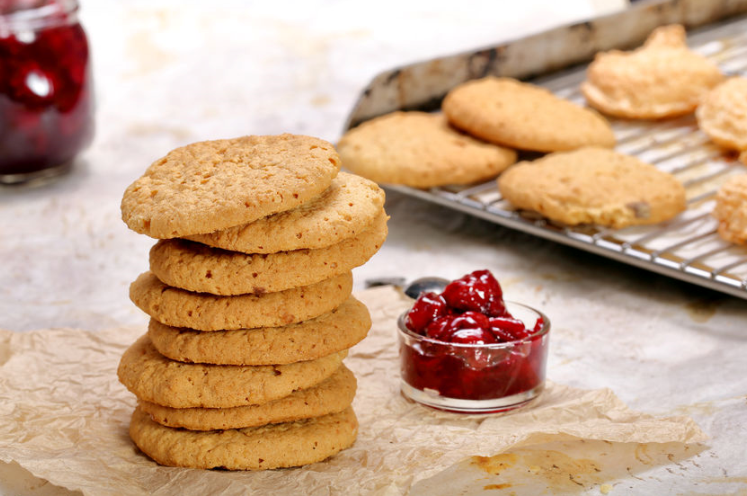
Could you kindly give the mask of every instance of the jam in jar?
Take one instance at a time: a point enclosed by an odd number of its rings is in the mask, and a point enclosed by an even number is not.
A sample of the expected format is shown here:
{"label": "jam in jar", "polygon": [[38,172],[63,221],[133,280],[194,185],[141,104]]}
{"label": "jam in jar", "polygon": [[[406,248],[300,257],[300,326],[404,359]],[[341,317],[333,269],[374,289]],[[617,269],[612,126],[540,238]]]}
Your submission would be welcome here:
{"label": "jam in jar", "polygon": [[56,175],[68,169],[74,157],[90,143],[93,134],[92,81],[87,37],[77,18],[78,4],[76,0],[10,0],[0,2],[0,182],[8,184],[27,182],[34,179]]}
{"label": "jam in jar", "polygon": [[505,411],[521,406],[539,395],[544,386],[550,324],[548,318],[540,312],[521,304],[504,301],[500,285],[489,271],[480,270],[449,283],[441,294],[431,292],[421,294],[409,311],[400,316],[398,323],[399,331],[401,389],[406,396],[421,404],[448,411],[474,413],[489,413]]}

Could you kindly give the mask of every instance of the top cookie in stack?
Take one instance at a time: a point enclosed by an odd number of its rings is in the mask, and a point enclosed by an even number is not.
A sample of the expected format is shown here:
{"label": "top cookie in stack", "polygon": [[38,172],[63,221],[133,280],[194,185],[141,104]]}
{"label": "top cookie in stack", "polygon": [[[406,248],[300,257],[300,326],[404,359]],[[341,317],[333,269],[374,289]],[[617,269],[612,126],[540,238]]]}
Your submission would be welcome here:
{"label": "top cookie in stack", "polygon": [[295,208],[321,194],[338,174],[340,167],[340,160],[333,146],[325,141],[309,137],[286,134],[278,136],[250,136],[233,139],[200,142],[176,149],[151,165],[142,176],[126,189],[121,206],[123,220],[133,231],[156,238],[165,239],[213,232],[251,222],[271,214]]}
{"label": "top cookie in stack", "polygon": [[339,172],[340,162],[333,145],[316,138],[286,134],[278,136],[255,136],[197,143],[174,150],[154,164],[126,190],[122,203],[123,219],[133,230],[159,239],[150,252],[150,269],[130,286],[131,301],[152,317],[148,332],[124,353],[118,371],[119,379],[140,401],[131,423],[130,436],[145,453],[161,464],[197,468],[260,469],[295,466],[320,461],[354,443],[358,425],[351,407],[355,391],[355,378],[341,363],[348,349],[365,337],[372,323],[366,307],[352,297],[352,269],[365,263],[383,245],[387,232],[383,190],[369,180]]}

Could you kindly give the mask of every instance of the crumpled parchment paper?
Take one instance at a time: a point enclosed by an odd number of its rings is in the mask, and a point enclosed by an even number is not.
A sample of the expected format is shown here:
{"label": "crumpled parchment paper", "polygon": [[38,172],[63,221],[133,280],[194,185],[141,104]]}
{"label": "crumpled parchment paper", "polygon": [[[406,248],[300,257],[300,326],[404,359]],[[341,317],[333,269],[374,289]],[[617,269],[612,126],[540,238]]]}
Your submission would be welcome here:
{"label": "crumpled parchment paper", "polygon": [[539,399],[523,409],[504,415],[458,415],[431,410],[408,401],[399,392],[399,381],[395,319],[409,304],[392,286],[367,290],[356,295],[370,308],[374,324],[369,336],[352,350],[345,363],[357,375],[359,388],[354,405],[360,423],[359,436],[354,446],[329,460],[301,468],[261,472],[210,471],[160,467],[139,452],[128,438],[127,427],[137,400],[116,380],[116,369],[122,352],[145,331],[141,328],[121,328],[98,332],[69,329],[52,329],[21,333],[0,330],[0,461],[15,462],[41,479],[86,494],[367,494],[390,495],[405,494],[414,482],[431,477],[460,461],[476,455],[491,456],[519,446],[580,439],[635,443],[700,443],[708,438],[688,416],[658,418],[628,409],[609,389],[587,391],[550,383]]}

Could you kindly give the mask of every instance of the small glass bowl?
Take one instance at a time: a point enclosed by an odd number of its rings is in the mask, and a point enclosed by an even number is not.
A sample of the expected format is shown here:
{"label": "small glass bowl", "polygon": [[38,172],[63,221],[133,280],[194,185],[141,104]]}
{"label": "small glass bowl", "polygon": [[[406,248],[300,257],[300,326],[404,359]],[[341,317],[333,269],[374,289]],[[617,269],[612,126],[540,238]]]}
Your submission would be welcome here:
{"label": "small glass bowl", "polygon": [[398,318],[401,389],[404,395],[421,404],[441,410],[464,413],[493,413],[506,411],[520,407],[538,396],[544,388],[550,325],[550,321],[543,313],[519,303],[506,302],[506,308],[514,317],[523,321],[528,329],[532,329],[539,318],[543,321],[541,328],[525,339],[505,343],[487,344],[461,344],[449,343],[422,336],[411,331],[405,325],[406,311]]}

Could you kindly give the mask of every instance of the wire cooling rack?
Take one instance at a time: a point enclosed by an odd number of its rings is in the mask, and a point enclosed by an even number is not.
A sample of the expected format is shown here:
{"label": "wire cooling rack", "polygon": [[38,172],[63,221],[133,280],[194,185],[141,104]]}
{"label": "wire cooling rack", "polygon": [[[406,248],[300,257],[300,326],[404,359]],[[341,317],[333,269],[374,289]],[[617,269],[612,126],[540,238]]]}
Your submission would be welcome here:
{"label": "wire cooling rack", "polygon": [[[616,230],[587,225],[571,227],[546,219],[534,212],[517,210],[502,198],[494,180],[467,187],[443,187],[421,190],[400,186],[385,186],[388,189],[436,203],[509,227],[705,287],[747,299],[747,248],[727,242],[717,235],[717,222],[711,216],[718,187],[729,175],[747,173],[747,168],[736,160],[736,155],[725,151],[714,144],[699,129],[693,115],[676,119],[657,121],[640,121],[610,120],[617,139],[616,151],[636,157],[674,175],[684,184],[687,194],[687,210],[670,221],[652,226],[640,226]],[[713,60],[729,75],[747,75],[747,17],[701,30],[689,38],[690,48]],[[579,105],[586,105],[578,87],[585,77],[585,66],[557,75],[532,81]]]}

